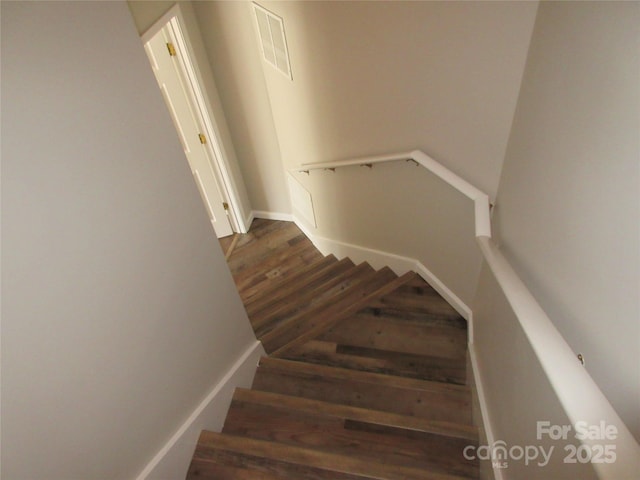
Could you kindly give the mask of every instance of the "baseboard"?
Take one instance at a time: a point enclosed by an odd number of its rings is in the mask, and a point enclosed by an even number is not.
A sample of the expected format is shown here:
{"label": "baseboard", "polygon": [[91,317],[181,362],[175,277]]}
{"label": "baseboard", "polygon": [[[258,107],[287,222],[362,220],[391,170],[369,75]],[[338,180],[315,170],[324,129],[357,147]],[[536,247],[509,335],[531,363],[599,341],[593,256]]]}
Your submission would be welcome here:
{"label": "baseboard", "polygon": [[419,260],[382,251],[334,240],[319,236],[311,230],[298,218],[294,216],[293,220],[324,256],[332,254],[339,259],[349,257],[356,263],[367,262],[377,270],[387,265],[398,275],[402,275],[410,271],[416,272],[459,312],[461,316],[466,319],[469,325],[469,331],[470,341],[472,341],[472,316],[471,309],[426,267]]}
{"label": "baseboard", "polygon": [[[469,382],[472,388],[473,396],[473,418],[475,426],[478,427],[480,434],[480,445],[494,446],[496,440],[493,430],[493,425],[490,417],[488,404],[485,396],[480,368],[473,343],[468,343],[468,357],[470,365],[471,377]],[[501,469],[496,467],[488,460],[480,461],[480,480],[504,480],[503,474]]]}
{"label": "baseboard", "polygon": [[288,222],[295,221],[292,214],[283,213],[279,212],[261,211],[253,210],[250,216],[252,221],[254,218],[258,218],[270,220],[285,221],[290,221]]}
{"label": "baseboard", "polygon": [[261,343],[257,341],[250,345],[222,379],[213,387],[208,395],[153,458],[136,478],[136,480],[165,480],[186,477],[187,471],[201,431],[205,429],[215,431],[221,431],[235,388],[240,387],[250,388],[259,360],[265,353]]}

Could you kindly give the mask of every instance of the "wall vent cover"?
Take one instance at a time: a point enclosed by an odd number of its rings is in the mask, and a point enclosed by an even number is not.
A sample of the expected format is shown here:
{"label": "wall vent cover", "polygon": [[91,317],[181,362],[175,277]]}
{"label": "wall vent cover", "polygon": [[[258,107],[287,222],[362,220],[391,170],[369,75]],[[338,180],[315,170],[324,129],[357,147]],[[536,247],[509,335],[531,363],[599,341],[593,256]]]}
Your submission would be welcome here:
{"label": "wall vent cover", "polygon": [[289,56],[282,18],[267,10],[254,2],[254,8],[264,59],[292,81],[292,76]]}

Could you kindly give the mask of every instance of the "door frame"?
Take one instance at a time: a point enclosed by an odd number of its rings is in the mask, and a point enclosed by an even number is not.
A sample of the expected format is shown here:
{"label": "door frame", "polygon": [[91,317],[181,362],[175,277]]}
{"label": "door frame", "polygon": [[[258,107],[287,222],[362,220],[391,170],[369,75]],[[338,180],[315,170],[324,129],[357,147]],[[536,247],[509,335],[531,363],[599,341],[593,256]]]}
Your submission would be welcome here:
{"label": "door frame", "polygon": [[217,123],[214,116],[209,111],[210,102],[205,90],[202,86],[204,82],[197,64],[194,60],[195,56],[193,48],[187,34],[186,23],[180,6],[177,2],[147,30],[140,37],[144,45],[166,26],[170,27],[175,38],[176,43],[175,47],[180,54],[182,61],[177,63],[183,71],[184,76],[188,79],[189,85],[195,105],[207,137],[209,141],[203,146],[209,150],[209,156],[213,161],[212,167],[219,183],[223,199],[229,206],[229,220],[233,231],[237,233],[247,233],[249,227],[243,215],[238,193],[227,158],[222,147]]}

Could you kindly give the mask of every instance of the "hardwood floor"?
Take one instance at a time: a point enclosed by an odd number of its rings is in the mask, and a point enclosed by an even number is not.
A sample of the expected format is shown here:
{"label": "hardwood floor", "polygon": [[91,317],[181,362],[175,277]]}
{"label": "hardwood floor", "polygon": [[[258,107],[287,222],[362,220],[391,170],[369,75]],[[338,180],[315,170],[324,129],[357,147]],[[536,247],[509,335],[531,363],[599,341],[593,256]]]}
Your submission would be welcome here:
{"label": "hardwood floor", "polygon": [[323,257],[293,223],[255,220],[249,233],[221,243],[253,328],[269,355],[261,360],[251,389],[237,389],[221,433],[203,432],[188,474],[188,479],[458,479],[479,478],[478,463],[464,459],[463,452],[466,445],[478,445],[477,429],[472,425],[469,387],[465,386],[467,329],[465,320],[414,272],[399,277],[386,267],[376,272],[369,264],[354,265],[352,260]]}

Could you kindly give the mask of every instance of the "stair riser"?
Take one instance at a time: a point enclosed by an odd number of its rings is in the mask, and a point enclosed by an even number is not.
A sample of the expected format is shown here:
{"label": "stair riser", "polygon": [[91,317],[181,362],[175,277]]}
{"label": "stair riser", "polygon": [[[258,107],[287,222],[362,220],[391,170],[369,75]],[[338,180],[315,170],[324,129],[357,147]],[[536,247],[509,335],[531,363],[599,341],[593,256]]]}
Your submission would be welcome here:
{"label": "stair riser", "polygon": [[319,337],[319,339],[347,346],[361,347],[394,352],[454,359],[465,359],[466,355],[467,336],[465,331],[453,328],[434,326],[423,326],[362,315],[355,315],[346,321],[336,325]]}
{"label": "stair riser", "polygon": [[282,358],[304,362],[376,373],[400,376],[425,380],[464,385],[466,381],[466,359],[455,360],[406,354],[356,347],[337,345],[335,343],[313,340],[285,353]]}

